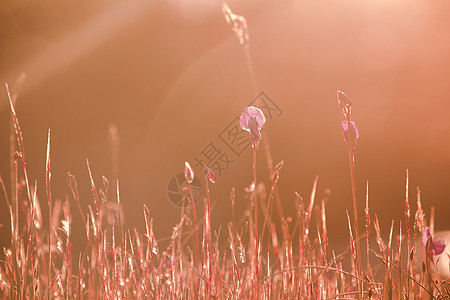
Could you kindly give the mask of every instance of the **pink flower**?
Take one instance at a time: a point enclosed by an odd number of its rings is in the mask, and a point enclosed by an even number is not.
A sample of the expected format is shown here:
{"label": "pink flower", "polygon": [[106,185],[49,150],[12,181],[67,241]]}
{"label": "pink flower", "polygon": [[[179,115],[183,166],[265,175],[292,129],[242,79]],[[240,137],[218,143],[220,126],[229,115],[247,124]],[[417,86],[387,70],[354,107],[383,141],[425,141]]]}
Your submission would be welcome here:
{"label": "pink flower", "polygon": [[251,136],[252,143],[257,143],[261,140],[261,136],[260,131],[265,123],[266,119],[262,111],[256,107],[250,106],[245,108],[240,117],[240,124],[241,128],[249,132]]}
{"label": "pink flower", "polygon": [[427,254],[431,254],[434,256],[440,255],[444,250],[446,246],[444,238],[440,237],[436,237],[433,241],[432,235],[431,237],[430,229],[427,227],[423,233],[422,238],[422,242],[426,249]]}

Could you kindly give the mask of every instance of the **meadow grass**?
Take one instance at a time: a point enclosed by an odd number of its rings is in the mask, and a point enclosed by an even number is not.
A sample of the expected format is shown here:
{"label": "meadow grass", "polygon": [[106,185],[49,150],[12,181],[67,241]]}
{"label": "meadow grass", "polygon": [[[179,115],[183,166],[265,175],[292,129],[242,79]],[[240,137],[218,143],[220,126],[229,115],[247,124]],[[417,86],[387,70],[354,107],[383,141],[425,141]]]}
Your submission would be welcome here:
{"label": "meadow grass", "polygon": [[[344,114],[347,127],[343,126],[344,138],[349,147],[350,169],[349,179],[353,190],[354,220],[348,214],[349,242],[347,251],[337,254],[329,244],[325,199],[316,199],[317,176],[307,202],[296,193],[296,218],[284,218],[281,210],[276,218],[273,213],[283,161],[274,167],[270,160],[272,178],[269,196],[266,200],[258,194],[256,171],[257,143],[253,143],[253,184],[250,190],[251,211],[244,212],[242,226],[237,227],[234,205],[235,190],[231,192],[232,221],[226,225],[228,247],[219,247],[219,233],[212,230],[209,184],[216,182],[212,170],[204,165],[204,174],[195,174],[204,178],[205,196],[202,218],[197,219],[191,185],[194,174],[188,163],[184,166],[189,193],[186,199],[190,205],[182,209],[179,222],[175,225],[167,247],[161,247],[153,229],[153,222],[148,208],[144,205],[145,232],[124,228],[121,218],[119,181],[111,185],[105,177],[99,186],[93,178],[89,162],[86,161],[94,203],[89,204],[87,211],[82,210],[76,177],[68,172],[68,184],[72,194],[64,201],[51,199],[51,135],[48,131],[46,170],[46,191],[49,210],[48,227],[43,226],[41,207],[36,195],[36,184],[32,190],[27,173],[22,131],[14,107],[16,93],[11,94],[6,86],[11,109],[14,145],[11,149],[11,191],[9,195],[0,175],[2,194],[10,213],[11,231],[10,247],[3,249],[4,259],[0,263],[0,297],[12,299],[114,299],[137,298],[164,299],[406,299],[440,299],[450,297],[445,282],[433,268],[432,238],[421,241],[427,227],[433,232],[433,213],[428,226],[422,209],[419,190],[417,190],[417,209],[412,215],[409,200],[409,174],[406,175],[405,218],[392,223],[387,240],[383,239],[377,215],[370,212],[367,184],[365,207],[365,233],[361,233],[358,227],[354,172],[357,132],[353,132],[348,105]],[[72,253],[72,215],[79,212],[82,219],[87,242],[81,253]],[[314,217],[317,221],[317,235],[312,235],[311,222]],[[363,248],[368,260],[363,264],[360,253]],[[378,247],[370,248],[372,239]],[[376,259],[377,263],[370,263],[369,257]],[[345,260],[352,262],[346,268]],[[258,215],[258,206],[263,214]],[[19,190],[26,191],[19,196]]]}

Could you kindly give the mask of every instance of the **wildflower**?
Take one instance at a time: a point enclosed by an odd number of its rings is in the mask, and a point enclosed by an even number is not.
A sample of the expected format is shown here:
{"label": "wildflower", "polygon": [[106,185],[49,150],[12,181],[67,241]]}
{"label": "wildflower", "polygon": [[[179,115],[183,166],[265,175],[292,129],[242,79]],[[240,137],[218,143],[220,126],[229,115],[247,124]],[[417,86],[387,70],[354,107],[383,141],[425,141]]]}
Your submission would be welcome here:
{"label": "wildflower", "polygon": [[[342,91],[337,91],[337,97],[338,105],[345,119],[345,120],[341,122],[341,127],[344,136],[344,140],[350,149],[354,152],[356,151],[356,141],[359,137],[359,133],[357,128],[355,122],[351,121],[351,112],[352,102],[348,96]],[[349,125],[350,122],[350,127]]]}
{"label": "wildflower", "polygon": [[185,177],[187,183],[190,184],[193,182],[194,177],[194,173],[189,163],[186,160],[185,165],[185,169],[184,173]]}
{"label": "wildflower", "polygon": [[445,249],[446,246],[444,238],[440,237],[436,237],[433,241],[432,235],[431,237],[430,229],[427,227],[423,233],[422,238],[422,242],[426,249],[427,254],[431,254],[434,256],[440,255]]}
{"label": "wildflower", "polygon": [[[446,247],[446,241],[449,238],[448,233],[440,233],[444,236],[436,236],[434,239],[431,235],[430,230],[427,226],[423,232],[422,239],[422,243],[425,248],[424,252],[427,263],[426,266],[430,268],[431,273],[436,275],[442,280],[450,281],[450,256],[448,252],[449,251],[445,251]],[[423,268],[425,271],[425,263],[423,263]]]}
{"label": "wildflower", "polygon": [[252,142],[256,144],[260,141],[262,137],[260,131],[265,123],[266,119],[262,111],[256,107],[250,106],[246,107],[240,117],[240,124],[241,128],[249,132],[250,133]]}

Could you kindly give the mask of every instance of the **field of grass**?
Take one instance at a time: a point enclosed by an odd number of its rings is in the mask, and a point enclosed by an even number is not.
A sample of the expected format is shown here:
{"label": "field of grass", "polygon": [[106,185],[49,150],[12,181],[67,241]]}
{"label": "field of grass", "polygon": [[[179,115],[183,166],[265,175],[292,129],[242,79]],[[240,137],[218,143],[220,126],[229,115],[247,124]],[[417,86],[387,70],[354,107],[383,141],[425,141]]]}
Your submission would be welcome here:
{"label": "field of grass", "polygon": [[[216,182],[214,172],[205,164],[202,172],[194,174],[188,162],[184,166],[186,183],[185,198],[186,204],[181,209],[181,216],[169,238],[154,236],[152,215],[147,207],[143,207],[141,216],[145,221],[145,230],[129,229],[123,225],[119,183],[103,177],[101,182],[95,182],[88,160],[86,166],[89,173],[93,201],[85,210],[80,203],[87,203],[88,199],[81,199],[76,177],[68,172],[67,181],[71,193],[64,201],[52,199],[51,131],[48,132],[46,170],[46,205],[36,197],[37,183],[28,177],[23,137],[15,107],[18,88],[10,91],[6,84],[11,111],[10,182],[4,182],[0,173],[0,197],[9,209],[9,219],[0,221],[0,226],[10,225],[10,241],[2,250],[0,265],[0,299],[274,299],[441,299],[450,298],[446,280],[450,279],[448,259],[444,237],[434,232],[434,215],[432,210],[427,219],[421,205],[420,190],[410,192],[408,171],[406,175],[404,206],[404,216],[391,222],[390,232],[381,232],[377,214],[369,209],[368,183],[365,199],[356,199],[355,175],[358,129],[352,119],[351,111],[353,103],[345,93],[337,91],[337,113],[342,113],[341,127],[344,141],[348,148],[349,171],[342,177],[347,177],[352,190],[352,207],[348,209],[348,248],[339,254],[329,242],[326,200],[316,196],[317,177],[314,182],[308,200],[296,194],[296,218],[285,218],[282,212],[282,202],[278,194],[278,181],[282,180],[283,162],[275,164],[271,159],[266,133],[260,133],[264,118],[255,107],[245,108],[249,116],[241,118],[241,127],[249,132],[253,153],[252,160],[253,182],[249,189],[249,209],[239,216],[235,209],[235,190],[231,192],[229,204],[232,212],[231,220],[224,229],[227,247],[218,246],[225,243],[210,218],[212,208],[209,187]],[[258,90],[249,50],[249,38],[246,19],[233,13],[228,6],[223,5],[224,16],[243,48],[253,89],[256,95]],[[266,152],[267,164],[271,179],[268,198],[259,196],[256,163],[262,151]],[[81,216],[87,243],[79,254],[73,248],[72,219],[75,214]],[[203,209],[197,213],[191,185],[195,176],[203,181]],[[415,193],[416,210],[412,211],[409,196]],[[364,211],[364,220],[358,220],[358,213]],[[41,206],[48,208],[46,213],[41,212]],[[245,220],[237,225],[236,219]],[[48,215],[48,220],[43,220],[43,215]],[[25,78],[19,78],[19,85]]]}
{"label": "field of grass", "polygon": [[[363,202],[355,197],[355,158],[358,133],[355,123],[351,121],[351,99],[341,91],[337,93],[337,101],[344,118],[341,125],[348,149],[350,166],[348,177],[353,190],[353,214],[348,214],[349,241],[347,250],[337,254],[328,242],[326,208],[326,201],[316,199],[316,177],[309,199],[303,199],[297,194],[297,218],[285,218],[274,212],[278,204],[277,186],[284,162],[273,166],[271,186],[267,204],[258,198],[256,163],[257,153],[269,145],[260,146],[265,137],[259,131],[263,125],[259,116],[244,119],[243,129],[247,130],[252,141],[253,159],[253,184],[250,188],[251,210],[245,212],[245,221],[241,227],[236,227],[233,192],[230,201],[234,215],[226,228],[229,248],[219,248],[219,234],[211,229],[209,185],[215,183],[215,174],[205,165],[203,174],[194,174],[188,162],[184,165],[187,188],[186,207],[182,209],[180,221],[175,225],[167,247],[160,247],[153,231],[153,220],[146,206],[141,212],[146,224],[145,232],[124,229],[121,220],[119,183],[111,183],[104,177],[101,184],[93,180],[88,160],[87,165],[91,180],[91,188],[94,201],[86,212],[82,210],[75,176],[68,173],[68,184],[72,193],[65,202],[51,199],[51,133],[48,134],[46,172],[46,188],[49,222],[42,221],[41,207],[27,173],[25,154],[19,120],[13,108],[17,93],[10,94],[6,85],[12,114],[11,179],[11,194],[7,193],[6,183],[0,178],[2,197],[9,207],[11,231],[10,247],[4,249],[0,269],[0,293],[2,298],[17,299],[115,299],[134,298],[167,299],[380,299],[440,299],[450,297],[443,275],[435,266],[448,258],[443,238],[433,238],[433,213],[427,223],[421,206],[420,193],[417,189],[417,211],[410,212],[408,174],[406,184],[404,219],[392,221],[390,233],[380,233],[377,215],[369,210],[369,197]],[[80,214],[83,220],[87,243],[83,251],[72,253],[72,214]],[[204,179],[204,208],[198,219],[193,201],[191,184],[195,175]],[[358,204],[365,205],[365,220],[359,224],[357,216]],[[312,235],[310,230],[316,218],[317,235]],[[275,223],[282,224],[277,229]]]}

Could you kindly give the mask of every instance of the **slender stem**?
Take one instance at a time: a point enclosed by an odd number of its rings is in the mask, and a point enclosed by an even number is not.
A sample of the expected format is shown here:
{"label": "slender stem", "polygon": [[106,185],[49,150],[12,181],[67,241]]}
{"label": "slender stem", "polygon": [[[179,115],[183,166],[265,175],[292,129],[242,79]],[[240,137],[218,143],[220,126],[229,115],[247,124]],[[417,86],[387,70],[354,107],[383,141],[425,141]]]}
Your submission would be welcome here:
{"label": "slender stem", "polygon": [[256,157],[257,145],[255,141],[253,144],[252,142],[253,154],[253,173],[254,189],[253,193],[254,197],[254,210],[255,218],[254,222],[255,232],[255,270],[256,280],[258,280],[259,274],[259,245],[258,224],[258,211],[257,192],[257,188],[256,167]]}
{"label": "slender stem", "polygon": [[230,195],[231,201],[232,215],[232,219],[233,233],[236,225],[235,208],[235,190],[236,189],[232,188],[231,197]]}
{"label": "slender stem", "polygon": [[15,134],[14,119],[13,114],[11,114],[10,123],[11,121],[10,134],[10,162],[11,200],[12,204],[10,214],[11,212],[11,227],[12,231],[11,233],[12,241],[11,245],[12,249],[12,254],[14,265],[14,273],[18,276],[19,272],[18,268],[18,264],[16,248],[19,243],[18,238],[19,219],[18,210],[19,210],[17,193],[18,181],[18,173],[17,162],[15,156],[16,147],[15,140]]}
{"label": "slender stem", "polygon": [[[409,256],[411,252],[411,246],[410,225],[410,217],[409,196],[409,172],[407,168],[406,170],[406,179],[405,200],[405,220],[407,239],[407,255]],[[409,298],[410,289],[410,285],[411,283],[409,277],[409,275],[407,278],[406,293]],[[408,274],[409,274],[412,268],[412,267],[408,258],[406,261],[406,266]]]}
{"label": "slender stem", "polygon": [[51,164],[50,159],[50,131],[49,129],[48,134],[47,150],[46,161],[46,189],[47,197],[49,208],[49,224],[48,249],[49,253],[48,270],[48,285],[47,296],[50,300],[51,278],[52,257],[51,254],[51,245],[52,223],[52,205],[51,182],[51,173],[50,168]]}
{"label": "slender stem", "polygon": [[197,221],[195,205],[193,197],[192,188],[192,184],[190,183],[188,184],[189,188],[189,192],[191,201],[192,210],[193,214],[193,222],[195,234],[195,242],[194,246],[196,257],[196,263],[199,264],[199,251],[198,247],[199,243],[198,238],[198,234]]}
{"label": "slender stem", "polygon": [[[14,122],[13,115],[11,115],[10,122],[10,159],[11,193],[11,197],[13,206],[13,210],[14,216],[10,216],[15,220],[15,228],[18,228],[18,209],[17,186],[18,181],[17,170],[17,163],[14,155],[16,150]],[[13,236],[15,241],[17,241],[17,232],[13,232]]]}
{"label": "slender stem", "polygon": [[208,179],[205,175],[206,188],[207,204],[207,215],[208,219],[205,220],[207,232],[208,234],[207,233],[208,245],[210,241],[209,237],[210,227],[209,229],[210,223],[210,201],[209,188],[209,184]]}
{"label": "slender stem", "polygon": [[18,189],[18,167],[16,157],[16,124],[14,107],[15,105],[15,97],[10,95],[9,88],[7,84],[5,84],[8,97],[10,101],[11,108],[10,129],[10,164],[11,196],[12,208],[11,212],[12,246],[12,253],[14,264],[14,272],[19,279],[19,270],[17,252],[16,250],[19,244],[19,217],[18,210],[19,212]]}
{"label": "slender stem", "polygon": [[370,265],[369,255],[370,249],[369,241],[370,233],[370,214],[368,201],[369,199],[369,185],[367,180],[366,187],[366,207],[365,211],[366,215],[366,265],[368,276],[371,277],[372,273]]}
{"label": "slender stem", "polygon": [[255,223],[255,230],[256,242],[258,239],[258,209],[257,196],[256,189],[257,191],[256,166],[256,148],[254,144],[253,149],[253,172],[254,192],[254,203]]}
{"label": "slender stem", "polygon": [[211,282],[212,266],[209,259],[210,259],[211,232],[210,213],[210,201],[208,176],[205,172],[205,177],[204,175],[206,188],[207,204],[207,209],[204,222],[205,222],[204,239],[204,247],[202,251],[202,257],[204,257],[202,268],[203,268],[206,260],[206,265],[209,266],[208,274],[208,278],[206,288],[206,292],[209,293],[211,288]]}
{"label": "slender stem", "polygon": [[[357,260],[358,282],[358,286],[359,292],[363,292],[363,283],[361,277],[362,273],[361,272],[361,257],[360,250],[359,231],[358,216],[358,212],[356,196],[355,173],[355,158],[353,149],[349,146],[349,152],[350,170],[351,176],[352,192],[353,206],[355,223],[354,224],[355,228],[356,250]],[[358,298],[361,299],[361,293],[358,293]]]}
{"label": "slender stem", "polygon": [[403,298],[402,295],[403,290],[402,283],[402,253],[401,255],[402,249],[402,226],[401,221],[400,219],[399,226],[399,231],[398,248],[398,252],[399,260],[398,264],[399,278],[398,299],[402,299]]}
{"label": "slender stem", "polygon": [[51,250],[51,241],[52,215],[52,204],[50,200],[49,202],[49,223],[48,250],[49,254],[48,267],[48,280],[47,299],[50,299],[51,277],[51,267],[52,263]]}

